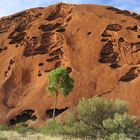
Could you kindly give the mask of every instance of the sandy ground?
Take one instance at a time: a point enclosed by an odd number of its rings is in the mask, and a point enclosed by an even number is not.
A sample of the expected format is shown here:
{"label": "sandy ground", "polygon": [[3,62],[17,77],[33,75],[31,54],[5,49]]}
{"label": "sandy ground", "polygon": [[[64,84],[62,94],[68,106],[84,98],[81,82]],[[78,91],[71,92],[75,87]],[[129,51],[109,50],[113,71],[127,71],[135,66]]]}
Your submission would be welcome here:
{"label": "sandy ground", "polygon": [[42,134],[31,134],[23,135],[16,133],[18,132],[8,131],[0,131],[0,140],[64,140],[64,138],[60,137],[54,137],[46,136]]}
{"label": "sandy ground", "polygon": [[[20,134],[16,132],[12,131],[0,131],[0,140],[66,140],[66,139],[67,138],[62,137],[58,137],[54,136],[54,137],[41,134],[37,133],[29,134],[23,135],[25,134]],[[80,140],[80,139],[69,138],[71,139],[69,140]],[[68,140],[70,139],[67,139],[67,140]]]}

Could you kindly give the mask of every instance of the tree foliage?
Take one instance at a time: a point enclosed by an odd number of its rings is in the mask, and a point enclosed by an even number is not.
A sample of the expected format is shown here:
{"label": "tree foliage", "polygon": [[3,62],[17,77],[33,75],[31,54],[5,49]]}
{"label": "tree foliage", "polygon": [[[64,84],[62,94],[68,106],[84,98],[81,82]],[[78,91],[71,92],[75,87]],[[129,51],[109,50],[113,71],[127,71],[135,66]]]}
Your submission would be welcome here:
{"label": "tree foliage", "polygon": [[62,68],[57,68],[53,70],[49,73],[48,78],[48,91],[53,94],[60,93],[61,93],[65,96],[66,96],[70,93],[68,92],[71,92],[74,86],[74,84],[73,86],[74,82],[72,78],[70,78],[69,73],[66,69]]}

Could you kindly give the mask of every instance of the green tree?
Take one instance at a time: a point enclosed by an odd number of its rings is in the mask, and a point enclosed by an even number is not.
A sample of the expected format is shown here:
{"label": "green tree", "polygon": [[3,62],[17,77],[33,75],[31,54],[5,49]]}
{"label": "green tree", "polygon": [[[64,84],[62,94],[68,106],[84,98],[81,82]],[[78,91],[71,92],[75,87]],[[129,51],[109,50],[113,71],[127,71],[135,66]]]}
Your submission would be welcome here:
{"label": "green tree", "polygon": [[69,73],[67,69],[61,68],[57,68],[53,70],[49,73],[48,78],[48,87],[47,87],[49,92],[53,95],[55,96],[54,106],[53,113],[53,120],[55,120],[55,113],[57,102],[57,97],[59,93],[60,95],[60,93],[64,95],[65,97],[69,95],[69,94],[72,90],[74,86],[74,82],[72,78],[69,75]]}

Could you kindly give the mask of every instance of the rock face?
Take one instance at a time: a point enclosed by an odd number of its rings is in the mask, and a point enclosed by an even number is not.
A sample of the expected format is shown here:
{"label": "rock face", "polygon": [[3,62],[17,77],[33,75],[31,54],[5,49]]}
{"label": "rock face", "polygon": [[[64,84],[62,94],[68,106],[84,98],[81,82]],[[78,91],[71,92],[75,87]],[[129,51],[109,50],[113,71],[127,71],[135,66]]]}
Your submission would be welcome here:
{"label": "rock face", "polygon": [[66,98],[61,95],[58,98],[57,111],[56,115],[59,116],[64,113],[67,109],[72,107],[78,103],[79,99],[84,98],[88,98],[96,95],[105,98],[119,98],[128,101],[130,109],[130,113],[140,115],[140,63],[140,15],[126,11],[122,11],[113,7],[90,5],[72,5],[61,3],[45,8],[39,8],[31,9],[6,17],[0,18],[0,99],[0,124],[14,124],[25,120],[30,126],[38,126],[43,123],[52,116],[53,101],[53,97],[49,94],[45,88],[47,84],[47,76],[50,71],[58,67],[67,67],[75,81],[75,87],[72,93]]}

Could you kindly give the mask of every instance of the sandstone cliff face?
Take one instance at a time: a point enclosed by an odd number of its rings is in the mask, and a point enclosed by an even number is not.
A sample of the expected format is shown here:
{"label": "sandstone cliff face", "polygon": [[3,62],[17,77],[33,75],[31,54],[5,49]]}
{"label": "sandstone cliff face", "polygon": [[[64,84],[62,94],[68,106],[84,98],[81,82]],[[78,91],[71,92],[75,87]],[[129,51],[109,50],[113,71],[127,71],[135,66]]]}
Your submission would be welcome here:
{"label": "sandstone cliff face", "polygon": [[67,68],[71,71],[71,75],[74,79],[75,83],[75,87],[72,93],[66,98],[60,95],[58,98],[57,111],[57,115],[61,114],[69,108],[77,104],[80,98],[88,98],[96,95],[101,97],[110,98],[119,98],[128,101],[130,109],[130,113],[140,115],[139,105],[140,107],[140,25],[140,15],[128,11],[124,11],[111,7],[91,5],[73,5],[60,3],[46,8],[38,8],[25,11],[6,17],[0,18],[0,123],[13,124],[17,122],[29,120],[26,122],[32,126],[38,126],[50,118],[51,111],[53,107],[53,99],[46,90],[47,78],[48,72],[60,66]]}

